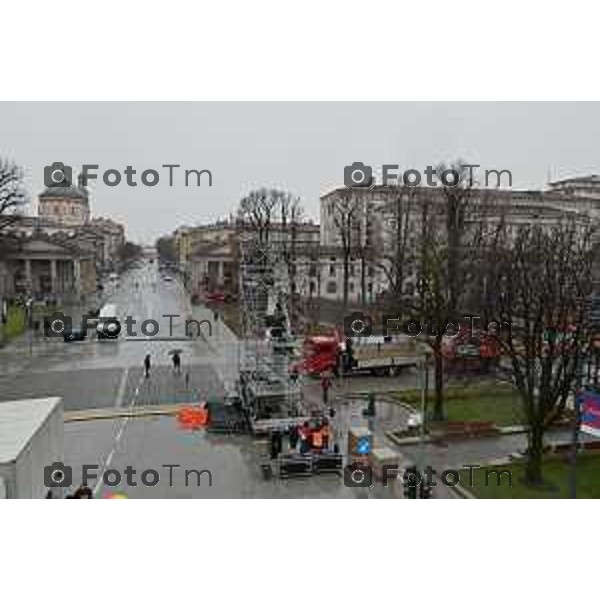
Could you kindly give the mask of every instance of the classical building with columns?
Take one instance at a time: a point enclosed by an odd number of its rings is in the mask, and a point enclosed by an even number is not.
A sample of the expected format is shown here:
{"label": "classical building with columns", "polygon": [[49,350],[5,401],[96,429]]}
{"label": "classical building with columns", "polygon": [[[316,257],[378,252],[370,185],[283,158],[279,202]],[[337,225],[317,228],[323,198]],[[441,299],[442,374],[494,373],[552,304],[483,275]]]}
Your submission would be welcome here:
{"label": "classical building with columns", "polygon": [[78,303],[96,291],[96,276],[93,249],[80,243],[75,239],[61,234],[49,235],[40,231],[27,235],[12,236],[11,246],[3,260],[6,271],[4,279],[5,296],[29,296],[37,300],[49,300],[64,304]]}

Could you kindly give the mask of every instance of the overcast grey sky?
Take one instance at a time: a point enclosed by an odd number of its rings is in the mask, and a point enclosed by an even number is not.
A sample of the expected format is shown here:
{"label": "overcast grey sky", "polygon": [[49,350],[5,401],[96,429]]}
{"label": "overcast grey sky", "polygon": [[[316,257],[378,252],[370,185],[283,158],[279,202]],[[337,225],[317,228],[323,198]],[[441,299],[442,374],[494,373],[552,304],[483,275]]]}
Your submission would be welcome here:
{"label": "overcast grey sky", "polygon": [[[382,163],[400,164],[401,168],[425,169],[428,165],[459,158],[481,164],[483,168],[511,169],[514,187],[542,188],[549,178],[600,172],[600,103],[200,103],[4,103],[0,104],[0,155],[24,166],[33,211],[37,195],[43,188],[43,167],[57,160],[72,165],[76,173],[83,163],[99,164],[99,173],[111,168],[122,171],[130,164],[137,172],[138,187],[129,187],[124,178],[118,187],[108,187],[100,180],[92,183],[92,213],[97,216],[110,216],[124,223],[131,240],[149,242],[183,224],[205,223],[234,211],[241,196],[256,186],[279,187],[302,197],[308,214],[317,220],[319,195],[343,184],[343,167],[357,160],[372,165],[376,172]],[[169,187],[166,163],[181,164],[182,169],[209,169],[213,175],[213,186],[185,187],[183,174],[175,175],[174,187]],[[159,184],[150,188],[139,184],[141,170],[155,168],[162,175]]]}

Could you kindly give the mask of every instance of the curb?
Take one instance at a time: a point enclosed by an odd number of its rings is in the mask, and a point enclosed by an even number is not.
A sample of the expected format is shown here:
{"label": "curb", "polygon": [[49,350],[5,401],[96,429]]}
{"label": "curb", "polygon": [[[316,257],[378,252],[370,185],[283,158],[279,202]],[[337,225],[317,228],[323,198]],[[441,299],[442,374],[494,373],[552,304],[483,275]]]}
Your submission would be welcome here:
{"label": "curb", "polygon": [[404,438],[397,436],[394,432],[390,431],[385,431],[384,433],[388,439],[398,446],[404,446],[417,445],[420,443],[432,443],[432,439],[430,435],[425,435],[421,441],[421,437],[408,437]]}
{"label": "curb", "polygon": [[190,406],[190,403],[179,403],[171,405],[157,405],[153,407],[123,408],[123,409],[114,408],[85,410],[77,411],[64,412],[64,422],[73,422],[117,419],[125,417],[169,416],[176,414],[182,407]]}

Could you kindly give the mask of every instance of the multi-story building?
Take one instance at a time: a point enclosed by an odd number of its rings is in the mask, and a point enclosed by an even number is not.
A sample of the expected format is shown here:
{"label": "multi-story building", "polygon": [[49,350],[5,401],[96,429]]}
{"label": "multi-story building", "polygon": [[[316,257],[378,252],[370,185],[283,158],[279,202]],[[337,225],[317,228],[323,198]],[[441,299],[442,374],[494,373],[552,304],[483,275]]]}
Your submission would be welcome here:
{"label": "multi-story building", "polygon": [[[275,223],[270,226],[269,240],[286,259],[291,292],[307,299],[343,300],[345,263],[348,269],[348,301],[354,304],[365,304],[377,301],[390,289],[397,257],[398,218],[405,219],[406,252],[415,252],[418,237],[424,226],[443,234],[446,205],[441,187],[400,188],[375,185],[371,188],[339,188],[322,196],[320,200],[320,224],[300,223],[291,235],[289,226],[285,230]],[[600,219],[600,176],[591,176],[551,182],[546,190],[471,189],[466,224],[494,226],[501,218],[513,232],[523,225],[537,222],[550,225],[569,215],[584,223]],[[207,225],[180,228],[174,232],[173,237],[180,267],[186,275],[190,291],[195,294],[205,291],[223,290],[231,291],[239,276],[239,231],[232,219]],[[416,289],[417,263],[407,258],[402,270],[402,293],[411,296]],[[344,205],[353,213],[348,227],[348,212],[343,210]]]}
{"label": "multi-story building", "polygon": [[229,221],[223,220],[215,223],[195,226],[181,226],[173,234],[173,242],[179,268],[183,274],[190,292],[197,295],[205,291],[224,290],[233,291],[233,287],[237,287],[237,257],[235,233],[235,225]]}
{"label": "multi-story building", "polygon": [[113,271],[118,267],[119,259],[119,253],[125,242],[125,230],[123,225],[109,218],[103,217],[98,217],[90,220],[85,229],[96,235],[99,242],[99,246],[97,250],[97,261],[99,270],[106,271]]}
{"label": "multi-story building", "polygon": [[[397,257],[398,223],[401,217],[408,226],[401,234],[407,238],[407,249],[415,249],[417,236],[423,226],[442,232],[445,215],[445,200],[441,187],[401,188],[375,185],[371,188],[339,188],[321,197],[321,244],[323,248],[332,247],[342,254],[344,248],[350,248],[351,255],[349,274],[349,297],[351,301],[373,301],[390,287],[388,274],[394,271],[393,261]],[[513,232],[523,225],[537,222],[550,225],[569,215],[584,223],[600,219],[600,177],[593,176],[550,183],[547,191],[473,188],[470,193],[467,223],[480,227],[484,222],[491,227],[502,219]],[[340,300],[343,295],[343,258],[332,253],[329,268],[321,272],[325,285],[323,297]],[[416,282],[414,263],[407,262],[404,274],[404,293],[412,295]],[[359,261],[360,268],[353,266]],[[365,295],[365,280],[368,291]]]}

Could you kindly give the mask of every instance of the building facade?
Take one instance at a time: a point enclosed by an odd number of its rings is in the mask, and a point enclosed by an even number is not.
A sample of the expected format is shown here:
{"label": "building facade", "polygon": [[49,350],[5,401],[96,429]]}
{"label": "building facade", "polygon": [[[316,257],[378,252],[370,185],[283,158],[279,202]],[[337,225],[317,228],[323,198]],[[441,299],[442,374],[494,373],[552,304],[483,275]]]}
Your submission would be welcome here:
{"label": "building facade", "polygon": [[38,212],[39,216],[45,219],[61,225],[78,227],[87,224],[90,218],[90,212],[89,193],[87,189],[83,184],[82,176],[80,174],[77,186],[65,180],[65,185],[48,187],[38,196]]}
{"label": "building facade", "polygon": [[[375,301],[391,287],[389,274],[394,272],[394,259],[404,254],[397,252],[399,226],[402,222],[402,235],[408,254],[417,247],[419,234],[423,227],[443,233],[446,214],[446,201],[441,187],[402,188],[389,186],[374,186],[370,188],[339,188],[321,197],[321,244],[323,248],[336,248],[341,252],[345,246],[352,249],[353,256],[349,273],[349,297],[351,301]],[[547,190],[522,190],[474,188],[470,192],[466,226],[492,228],[502,220],[510,232],[515,233],[522,226],[537,222],[543,225],[552,225],[567,217],[573,217],[582,224],[600,221],[600,177],[592,176],[550,183]],[[331,254],[329,269],[320,274],[325,277],[325,298],[341,300],[340,282],[343,288],[343,261]],[[403,293],[411,296],[415,292],[417,275],[414,261],[407,260],[404,270]],[[364,294],[365,272],[368,294]],[[348,227],[348,216],[351,212],[352,225]]]}

